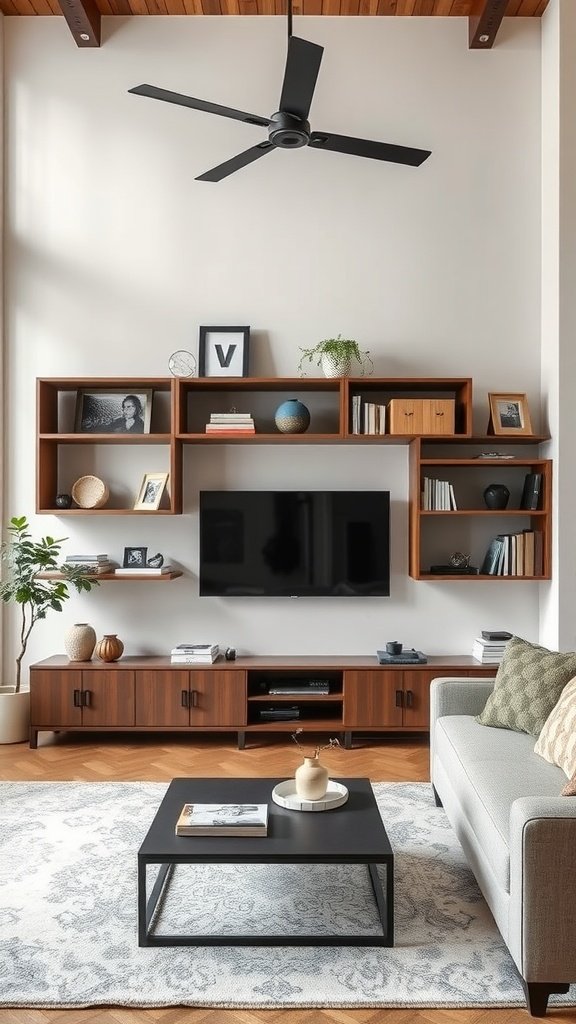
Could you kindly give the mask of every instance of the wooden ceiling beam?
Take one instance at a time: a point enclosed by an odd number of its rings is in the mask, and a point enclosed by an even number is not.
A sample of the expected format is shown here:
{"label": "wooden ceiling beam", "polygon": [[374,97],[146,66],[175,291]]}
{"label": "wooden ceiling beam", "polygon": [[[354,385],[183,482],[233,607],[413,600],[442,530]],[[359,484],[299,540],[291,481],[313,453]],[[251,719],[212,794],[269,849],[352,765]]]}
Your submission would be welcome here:
{"label": "wooden ceiling beam", "polygon": [[484,6],[479,16],[469,16],[469,48],[489,49],[493,46],[508,4],[508,0],[484,0]]}
{"label": "wooden ceiling beam", "polygon": [[101,16],[94,0],[57,0],[74,39],[79,47],[99,47],[101,39]]}

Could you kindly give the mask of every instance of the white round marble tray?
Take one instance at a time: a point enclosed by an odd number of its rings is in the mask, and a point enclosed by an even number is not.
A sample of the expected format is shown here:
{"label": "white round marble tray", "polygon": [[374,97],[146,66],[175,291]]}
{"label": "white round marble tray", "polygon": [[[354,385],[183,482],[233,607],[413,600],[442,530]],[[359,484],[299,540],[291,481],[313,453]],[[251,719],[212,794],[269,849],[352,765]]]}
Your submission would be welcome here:
{"label": "white round marble tray", "polygon": [[281,806],[293,810],[318,812],[336,808],[347,802],[349,793],[347,789],[343,784],[330,780],[328,784],[327,793],[319,800],[305,800],[297,795],[295,779],[288,779],[276,785],[272,791],[272,801]]}

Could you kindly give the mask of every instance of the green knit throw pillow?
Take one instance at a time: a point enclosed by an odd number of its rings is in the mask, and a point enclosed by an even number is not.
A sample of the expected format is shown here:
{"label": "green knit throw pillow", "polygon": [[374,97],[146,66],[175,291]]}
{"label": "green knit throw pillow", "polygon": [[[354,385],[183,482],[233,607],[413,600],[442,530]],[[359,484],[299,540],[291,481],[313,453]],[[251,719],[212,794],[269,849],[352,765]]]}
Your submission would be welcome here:
{"label": "green knit throw pillow", "polygon": [[483,710],[476,720],[483,725],[514,730],[538,736],[546,720],[558,701],[565,686],[576,674],[576,653],[557,653],[514,636],[507,644],[495,681],[494,688]]}

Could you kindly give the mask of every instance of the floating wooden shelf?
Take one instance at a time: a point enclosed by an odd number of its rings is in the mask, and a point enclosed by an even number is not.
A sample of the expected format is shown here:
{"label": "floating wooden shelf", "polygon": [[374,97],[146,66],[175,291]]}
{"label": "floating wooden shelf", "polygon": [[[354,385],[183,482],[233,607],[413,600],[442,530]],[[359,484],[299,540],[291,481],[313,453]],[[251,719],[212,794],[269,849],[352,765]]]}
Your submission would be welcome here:
{"label": "floating wooden shelf", "polygon": [[[175,570],[161,574],[149,574],[143,573],[140,575],[117,575],[113,573],[90,574],[89,578],[99,583],[108,581],[121,582],[156,582],[173,580],[182,576],[183,572],[179,570]],[[70,579],[64,574],[55,572],[37,573],[39,579],[66,580]]]}

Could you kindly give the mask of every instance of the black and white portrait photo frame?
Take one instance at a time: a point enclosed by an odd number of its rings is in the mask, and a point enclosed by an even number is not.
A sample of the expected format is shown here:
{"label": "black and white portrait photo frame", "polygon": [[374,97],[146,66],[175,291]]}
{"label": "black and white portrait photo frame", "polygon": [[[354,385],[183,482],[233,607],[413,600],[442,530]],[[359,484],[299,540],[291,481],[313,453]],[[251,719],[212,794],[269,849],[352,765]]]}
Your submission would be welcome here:
{"label": "black and white portrait photo frame", "polygon": [[504,436],[509,436],[517,434],[532,435],[532,427],[526,393],[489,393],[488,397],[490,413],[488,429],[488,434]]}
{"label": "black and white portrait photo frame", "polygon": [[98,433],[107,434],[124,433],[145,434],[150,433],[153,390],[149,389],[136,388],[132,391],[107,388],[78,389],[76,400],[75,433]]}
{"label": "black and white portrait photo frame", "polygon": [[200,326],[199,333],[198,368],[199,377],[248,377],[250,326]]}
{"label": "black and white portrait photo frame", "polygon": [[144,477],[136,500],[134,506],[134,510],[143,511],[158,511],[168,480],[169,473],[146,473]]}

